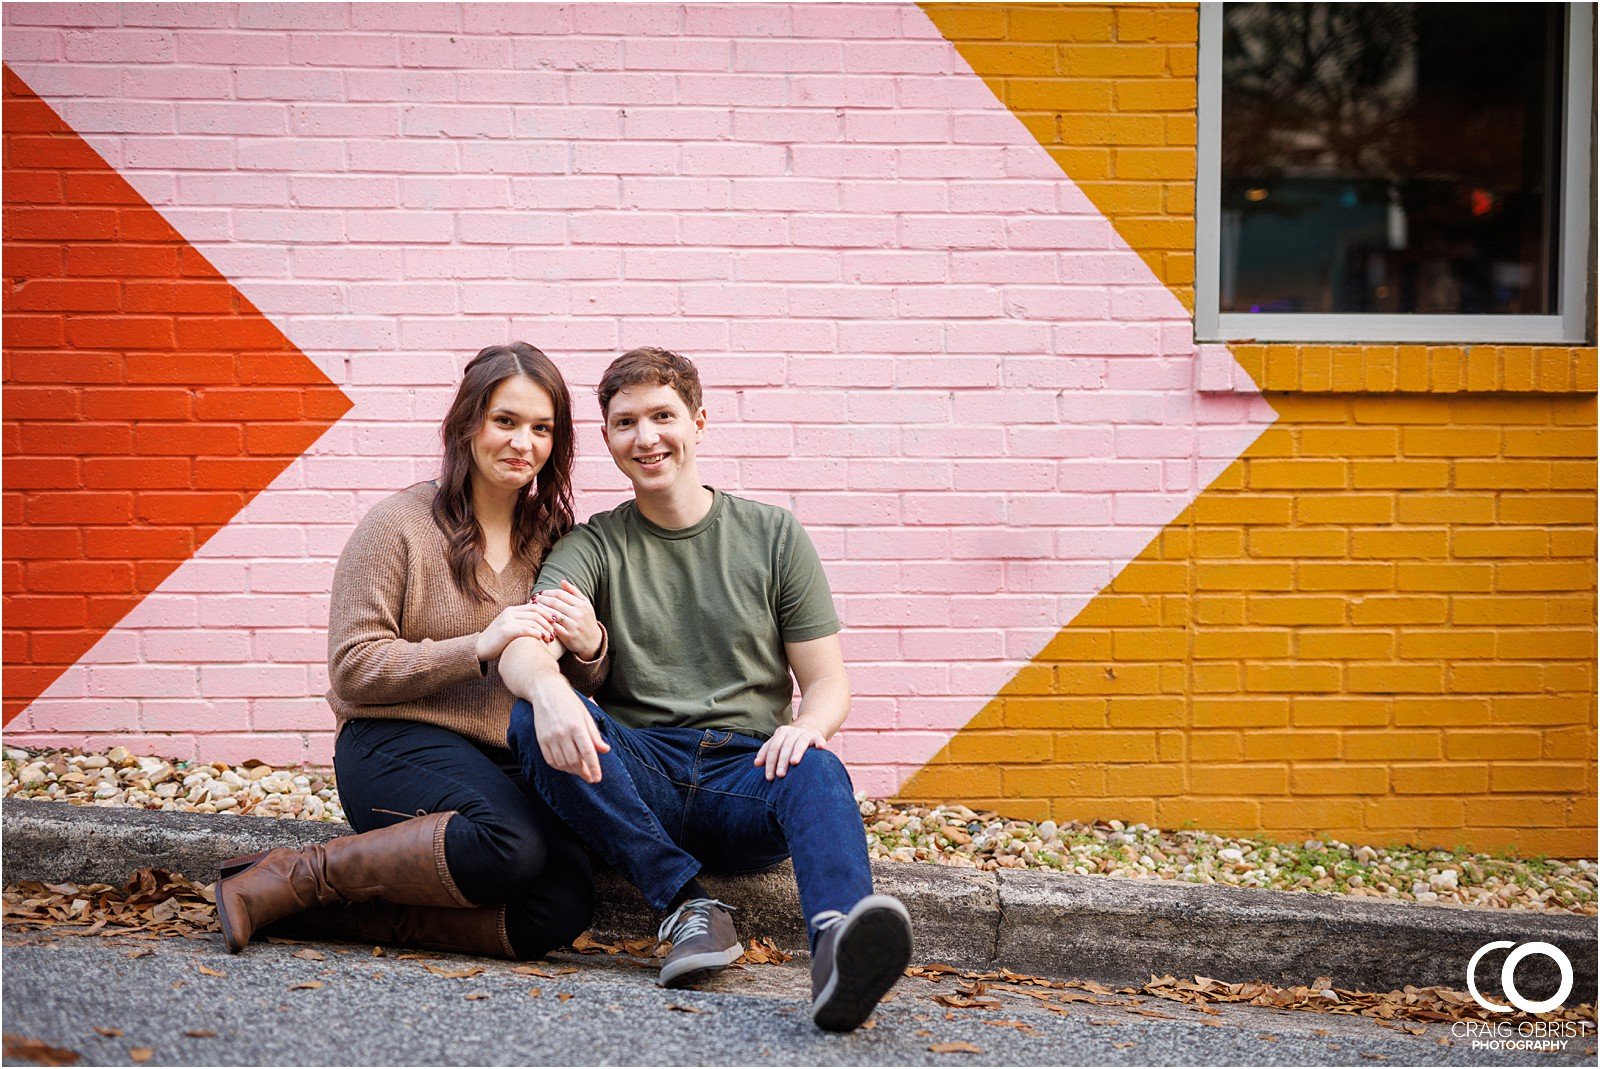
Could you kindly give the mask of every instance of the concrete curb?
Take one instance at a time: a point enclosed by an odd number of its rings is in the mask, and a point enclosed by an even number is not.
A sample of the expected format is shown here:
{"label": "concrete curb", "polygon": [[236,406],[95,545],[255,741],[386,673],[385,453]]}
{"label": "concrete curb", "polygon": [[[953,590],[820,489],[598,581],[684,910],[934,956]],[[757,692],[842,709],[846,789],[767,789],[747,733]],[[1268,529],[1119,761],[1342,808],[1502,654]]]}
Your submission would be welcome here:
{"label": "concrete curb", "polygon": [[[1569,956],[1575,980],[1570,1002],[1593,1001],[1598,978],[1595,918],[1564,914],[1455,909],[1249,889],[1075,876],[1029,871],[980,872],[964,869],[879,862],[872,867],[877,889],[904,900],[915,924],[917,959],[984,969],[997,963],[1017,971],[1119,984],[1142,983],[1154,972],[1303,985],[1322,975],[1345,987],[1384,991],[1409,984],[1464,989],[1467,962],[1485,942],[1550,942]],[[142,866],[162,866],[197,879],[213,878],[221,859],[258,850],[317,842],[350,833],[348,826],[244,816],[212,816],[7,799],[0,808],[5,879],[120,883]],[[804,948],[805,941],[791,869],[787,864],[760,875],[703,879],[707,889],[740,907],[745,935],[764,935],[789,948]],[[599,872],[596,931],[637,936],[654,933],[656,919],[634,889],[613,872]],[[1547,957],[1529,956],[1518,969],[1516,984],[1525,997],[1542,998],[1555,992],[1557,972]],[[1498,993],[1503,950],[1487,955],[1477,970],[1480,990]]]}

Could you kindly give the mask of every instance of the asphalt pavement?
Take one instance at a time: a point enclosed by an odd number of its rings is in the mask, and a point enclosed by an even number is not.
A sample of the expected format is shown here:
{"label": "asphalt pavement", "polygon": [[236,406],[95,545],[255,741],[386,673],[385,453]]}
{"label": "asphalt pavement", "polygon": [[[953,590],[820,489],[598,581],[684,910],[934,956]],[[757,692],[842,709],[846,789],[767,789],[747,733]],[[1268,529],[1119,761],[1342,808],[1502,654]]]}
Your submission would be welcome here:
{"label": "asphalt pavement", "polygon": [[[83,1064],[123,1066],[148,1049],[145,1065],[1033,1065],[1302,1064],[1593,1065],[1594,1032],[1557,1053],[1476,1050],[1438,1023],[1415,1036],[1368,1019],[1225,1005],[1217,1017],[1153,998],[1117,1005],[1073,1003],[1050,1010],[1039,1000],[997,988],[998,1009],[948,1009],[932,996],[955,991],[956,981],[905,977],[866,1028],[844,1037],[822,1033],[808,1020],[809,978],[803,956],[782,965],[737,965],[698,990],[668,992],[654,985],[655,971],[616,956],[566,954],[532,965],[549,976],[518,972],[516,964],[442,955],[407,956],[355,944],[254,944],[241,955],[227,955],[215,936],[200,940],[65,935],[5,929],[3,946],[6,1064],[26,1064],[14,1054],[18,1040],[37,1040],[79,1053]],[[930,1047],[965,1042],[976,1051],[939,1053]],[[477,968],[471,976],[441,975]]]}

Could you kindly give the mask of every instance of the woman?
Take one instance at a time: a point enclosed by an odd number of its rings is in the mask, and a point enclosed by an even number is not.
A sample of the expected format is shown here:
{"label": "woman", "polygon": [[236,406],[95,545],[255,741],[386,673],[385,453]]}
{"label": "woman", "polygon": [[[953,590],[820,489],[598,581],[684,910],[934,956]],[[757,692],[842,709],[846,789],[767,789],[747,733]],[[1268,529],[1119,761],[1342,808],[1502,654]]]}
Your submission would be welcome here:
{"label": "woman", "polygon": [[590,866],[578,840],[548,811],[505,747],[512,701],[495,668],[505,646],[524,636],[562,644],[562,668],[576,688],[590,694],[605,677],[607,641],[590,604],[574,587],[527,600],[544,553],[573,526],[570,478],[574,449],[570,397],[558,370],[538,348],[518,343],[485,348],[471,362],[441,428],[443,461],[439,480],[408,487],[372,508],[341,554],[333,582],[329,630],[330,703],[339,722],[334,761],[346,815],[360,833],[296,850],[280,849],[226,863],[216,889],[217,910],[229,951],[240,951],[254,932],[278,921],[275,931],[388,943],[528,959],[569,941],[587,927],[594,906]]}

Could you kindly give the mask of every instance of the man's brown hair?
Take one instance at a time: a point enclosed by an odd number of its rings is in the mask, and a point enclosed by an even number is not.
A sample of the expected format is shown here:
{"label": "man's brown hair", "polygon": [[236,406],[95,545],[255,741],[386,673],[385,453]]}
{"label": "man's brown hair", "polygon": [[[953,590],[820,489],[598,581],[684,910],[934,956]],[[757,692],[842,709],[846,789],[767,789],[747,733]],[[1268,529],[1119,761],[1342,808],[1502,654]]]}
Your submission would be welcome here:
{"label": "man's brown hair", "polygon": [[669,386],[676,391],[692,415],[702,408],[702,392],[697,370],[688,359],[676,353],[658,347],[644,346],[625,353],[610,364],[601,377],[597,390],[602,416],[607,414],[610,400],[623,388],[639,385]]}

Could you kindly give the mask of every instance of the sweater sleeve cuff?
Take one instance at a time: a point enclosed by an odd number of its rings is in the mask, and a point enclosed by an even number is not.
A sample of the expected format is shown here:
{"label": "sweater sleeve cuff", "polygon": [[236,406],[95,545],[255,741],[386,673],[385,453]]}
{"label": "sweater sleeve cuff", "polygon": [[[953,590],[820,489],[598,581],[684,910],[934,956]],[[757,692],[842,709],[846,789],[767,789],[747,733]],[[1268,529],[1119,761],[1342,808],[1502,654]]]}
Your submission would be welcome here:
{"label": "sweater sleeve cuff", "polygon": [[474,633],[449,639],[430,642],[432,672],[437,674],[438,685],[442,687],[481,679],[487,675],[489,666],[478,659],[476,650],[478,635]]}
{"label": "sweater sleeve cuff", "polygon": [[601,631],[601,641],[599,649],[592,659],[586,661],[571,651],[565,652],[560,663],[563,672],[576,690],[592,695],[604,681],[609,672],[609,636],[604,624],[596,622]]}

